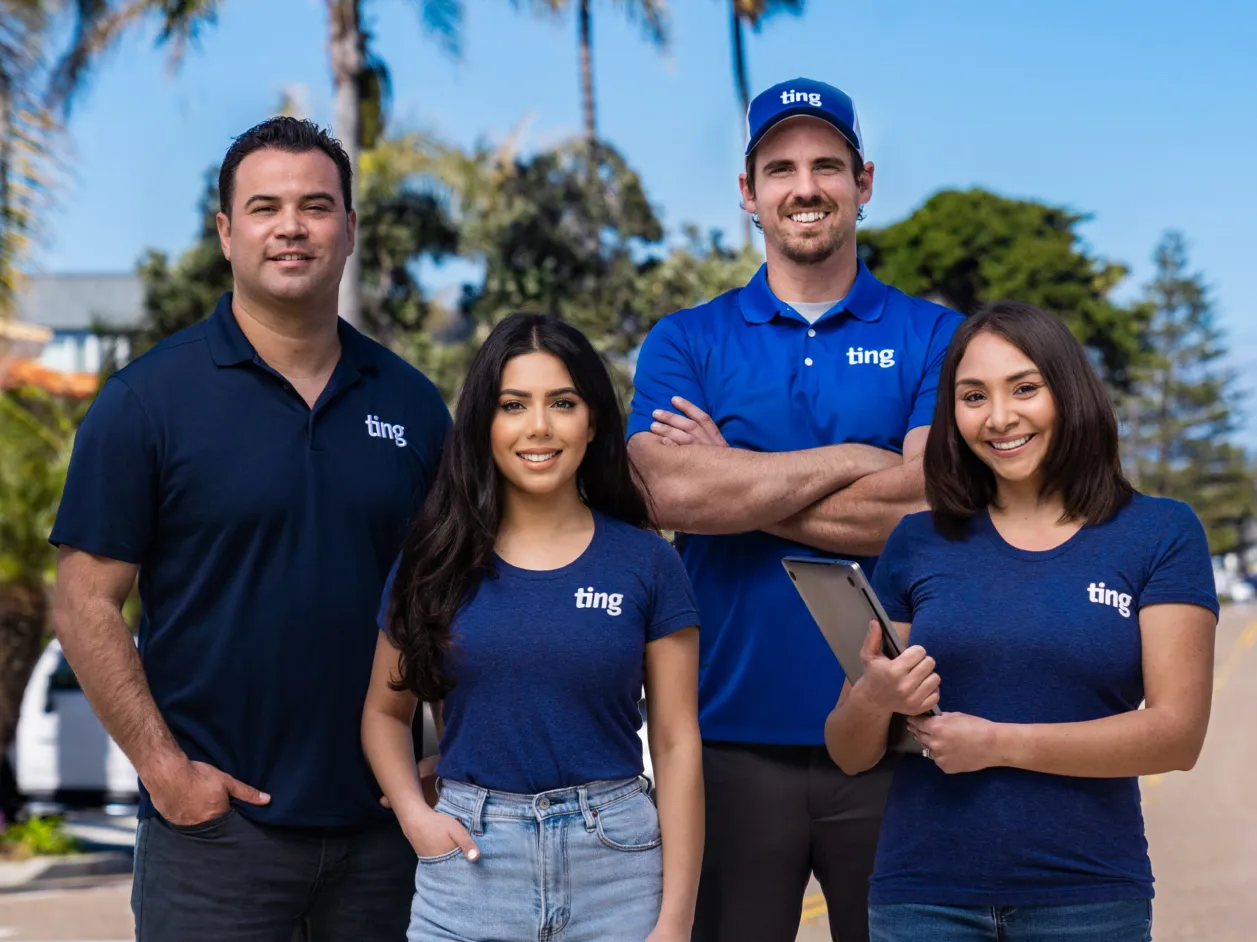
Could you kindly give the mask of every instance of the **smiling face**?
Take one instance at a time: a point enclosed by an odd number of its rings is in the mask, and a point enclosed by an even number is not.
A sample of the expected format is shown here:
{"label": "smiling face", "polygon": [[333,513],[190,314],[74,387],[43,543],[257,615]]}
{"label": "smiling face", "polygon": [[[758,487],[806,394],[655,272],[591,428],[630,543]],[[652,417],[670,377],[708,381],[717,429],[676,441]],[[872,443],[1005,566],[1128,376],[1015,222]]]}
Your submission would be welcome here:
{"label": "smiling face", "polygon": [[758,216],[768,250],[798,264],[818,264],[848,245],[854,252],[856,223],[860,207],[872,197],[873,164],[866,163],[857,182],[852,150],[845,138],[831,125],[820,119],[806,116],[788,119],[770,131],[754,150],[754,191],[745,174],[740,178],[745,209]]}
{"label": "smiling face", "polygon": [[998,334],[983,332],[973,336],[957,368],[955,389],[957,429],[967,445],[994,473],[999,484],[1040,483],[1043,464],[1050,448],[1057,421],[1056,402],[1037,365],[1021,350]]}
{"label": "smiling face", "polygon": [[237,292],[257,301],[281,303],[327,301],[336,297],[345,262],[354,245],[356,215],[345,211],[339,172],[334,161],[319,149],[295,154],[267,147],[246,155],[236,170],[231,216],[218,214],[218,228],[223,252],[231,263]]}
{"label": "smiling face", "polygon": [[595,432],[589,407],[576,391],[571,377],[563,361],[553,354],[538,351],[514,357],[507,362],[502,374],[498,406],[491,425],[491,441],[494,460],[509,493],[513,491],[535,496],[552,495],[568,488],[576,489],[576,475]]}

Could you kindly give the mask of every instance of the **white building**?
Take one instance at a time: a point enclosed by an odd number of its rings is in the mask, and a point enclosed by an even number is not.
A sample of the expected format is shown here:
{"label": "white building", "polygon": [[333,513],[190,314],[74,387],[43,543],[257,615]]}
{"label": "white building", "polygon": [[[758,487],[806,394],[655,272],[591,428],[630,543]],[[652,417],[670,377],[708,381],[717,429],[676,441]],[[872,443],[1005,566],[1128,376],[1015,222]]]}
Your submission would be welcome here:
{"label": "white building", "polygon": [[129,336],[139,326],[143,313],[143,286],[137,274],[49,274],[29,276],[17,298],[17,320],[51,329],[53,335],[44,347],[39,362],[48,369],[66,373],[97,373],[110,346],[114,345],[117,362],[124,363],[129,355]]}

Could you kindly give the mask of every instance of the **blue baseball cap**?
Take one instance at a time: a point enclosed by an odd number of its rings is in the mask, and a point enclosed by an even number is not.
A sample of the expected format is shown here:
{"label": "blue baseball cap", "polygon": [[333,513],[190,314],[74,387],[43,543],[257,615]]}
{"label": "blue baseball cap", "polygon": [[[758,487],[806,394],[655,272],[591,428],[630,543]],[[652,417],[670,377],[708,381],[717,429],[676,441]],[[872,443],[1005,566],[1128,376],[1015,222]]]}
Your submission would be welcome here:
{"label": "blue baseball cap", "polygon": [[824,83],[808,79],[800,78],[772,86],[755,97],[751,103],[747,113],[748,145],[745,152],[748,157],[768,131],[786,119],[798,116],[812,116],[828,122],[849,141],[863,160],[864,154],[858,118],[852,99],[839,89]]}

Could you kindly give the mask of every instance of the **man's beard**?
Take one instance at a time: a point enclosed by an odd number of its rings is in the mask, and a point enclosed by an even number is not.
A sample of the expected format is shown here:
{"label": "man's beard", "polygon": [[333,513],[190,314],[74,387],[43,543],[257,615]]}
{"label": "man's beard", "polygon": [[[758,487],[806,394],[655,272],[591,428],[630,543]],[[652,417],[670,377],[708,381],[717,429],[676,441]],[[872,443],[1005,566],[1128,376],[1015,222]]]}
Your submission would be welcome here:
{"label": "man's beard", "polygon": [[[787,235],[782,232],[779,237],[779,249],[785,257],[796,264],[811,265],[822,263],[828,259],[845,244],[847,234],[839,228],[836,227],[819,231],[813,235]],[[795,205],[783,217],[796,213],[815,211],[834,213],[836,208],[827,205],[801,206]]]}

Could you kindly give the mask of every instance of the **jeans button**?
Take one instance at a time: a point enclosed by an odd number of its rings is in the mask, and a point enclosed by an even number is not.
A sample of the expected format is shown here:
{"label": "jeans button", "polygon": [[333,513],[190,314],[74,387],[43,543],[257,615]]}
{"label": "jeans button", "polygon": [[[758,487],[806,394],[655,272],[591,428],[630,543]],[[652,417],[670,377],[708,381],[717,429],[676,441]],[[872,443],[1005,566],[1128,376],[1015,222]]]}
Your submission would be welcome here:
{"label": "jeans button", "polygon": [[545,811],[550,807],[550,803],[548,798],[542,797],[538,803],[540,810]]}

